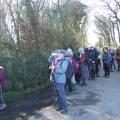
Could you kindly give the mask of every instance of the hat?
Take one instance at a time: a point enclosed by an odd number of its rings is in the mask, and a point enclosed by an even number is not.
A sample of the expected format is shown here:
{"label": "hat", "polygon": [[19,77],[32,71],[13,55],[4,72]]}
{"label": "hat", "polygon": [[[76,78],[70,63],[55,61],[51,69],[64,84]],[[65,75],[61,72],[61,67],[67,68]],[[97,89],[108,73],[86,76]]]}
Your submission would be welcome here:
{"label": "hat", "polygon": [[66,50],[60,50],[60,54],[63,54],[65,57],[67,54]]}
{"label": "hat", "polygon": [[85,52],[84,48],[79,48],[79,52],[81,53],[85,53]]}
{"label": "hat", "polygon": [[71,48],[68,48],[67,51],[67,55],[73,57],[73,52]]}
{"label": "hat", "polygon": [[57,57],[60,52],[60,51],[61,50],[57,49],[51,53],[51,56],[56,57]]}

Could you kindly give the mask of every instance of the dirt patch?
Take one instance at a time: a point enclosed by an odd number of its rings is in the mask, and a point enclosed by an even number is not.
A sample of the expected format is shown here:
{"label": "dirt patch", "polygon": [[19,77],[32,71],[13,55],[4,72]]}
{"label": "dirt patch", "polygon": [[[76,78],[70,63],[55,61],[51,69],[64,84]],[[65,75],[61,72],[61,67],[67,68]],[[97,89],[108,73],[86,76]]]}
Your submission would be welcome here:
{"label": "dirt patch", "polygon": [[27,120],[28,116],[30,116],[36,114],[35,112],[36,110],[40,110],[42,108],[46,106],[48,106],[54,103],[55,95],[55,93],[53,89],[51,88],[49,88],[40,92],[32,93],[27,95],[26,94],[24,98],[20,99],[20,100],[9,104],[7,108],[3,111],[0,111],[0,120]]}

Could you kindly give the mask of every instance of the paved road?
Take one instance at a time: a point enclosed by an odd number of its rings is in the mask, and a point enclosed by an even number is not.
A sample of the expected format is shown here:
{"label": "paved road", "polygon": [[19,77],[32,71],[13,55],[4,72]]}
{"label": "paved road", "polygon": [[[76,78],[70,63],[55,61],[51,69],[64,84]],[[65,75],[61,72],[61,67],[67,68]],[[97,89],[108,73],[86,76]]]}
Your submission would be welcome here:
{"label": "paved road", "polygon": [[45,108],[41,110],[36,111],[35,115],[31,116],[29,116],[29,120],[120,120],[120,72],[114,72],[110,75],[112,76],[108,79],[103,77],[96,78],[98,79],[94,81],[89,81],[89,86],[85,87],[78,87],[79,91],[79,94],[76,94],[68,96],[67,98],[69,106],[69,111],[67,115],[63,115],[55,110],[54,106],[50,106]]}

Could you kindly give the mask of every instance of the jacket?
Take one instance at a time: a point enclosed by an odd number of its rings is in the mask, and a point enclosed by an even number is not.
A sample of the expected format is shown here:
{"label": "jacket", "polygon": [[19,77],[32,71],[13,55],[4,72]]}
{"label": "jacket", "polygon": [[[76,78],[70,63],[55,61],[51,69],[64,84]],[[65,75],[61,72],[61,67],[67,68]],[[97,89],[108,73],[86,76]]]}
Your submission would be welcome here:
{"label": "jacket", "polygon": [[66,77],[65,73],[67,69],[68,63],[69,62],[65,59],[61,60],[56,64],[56,67],[53,74],[54,74],[54,82],[59,83],[64,83],[65,85],[66,81]]}
{"label": "jacket", "polygon": [[110,53],[106,52],[104,52],[103,57],[103,63],[106,64],[110,64],[112,58]]}
{"label": "jacket", "polygon": [[117,50],[116,53],[116,60],[119,61],[120,61],[120,50]]}
{"label": "jacket", "polygon": [[94,61],[94,62],[98,59],[99,53],[96,49],[92,50],[86,50],[87,59],[91,62]]}

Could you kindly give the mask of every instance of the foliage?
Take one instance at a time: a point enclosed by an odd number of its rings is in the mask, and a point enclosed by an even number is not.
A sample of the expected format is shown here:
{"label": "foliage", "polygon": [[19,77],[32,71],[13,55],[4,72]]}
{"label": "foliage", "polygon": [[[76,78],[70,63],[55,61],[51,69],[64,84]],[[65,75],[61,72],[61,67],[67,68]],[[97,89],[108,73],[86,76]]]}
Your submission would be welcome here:
{"label": "foliage", "polygon": [[74,48],[84,45],[86,40],[86,36],[85,25],[87,21],[87,15],[86,10],[87,6],[78,1],[69,1],[65,0],[60,4],[59,1],[55,4],[50,4],[48,0],[5,0],[6,1],[1,1],[0,6],[0,60],[1,66],[5,67],[7,71],[7,89],[18,90],[25,90],[38,88],[38,89],[42,87],[50,84],[49,80],[48,65],[49,67],[47,60],[51,50],[58,48],[65,49],[69,47]]}

